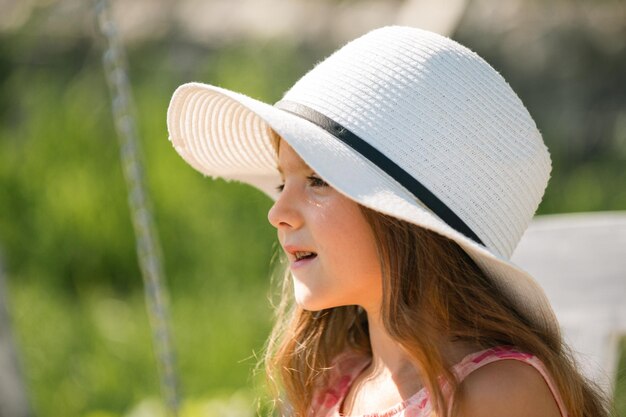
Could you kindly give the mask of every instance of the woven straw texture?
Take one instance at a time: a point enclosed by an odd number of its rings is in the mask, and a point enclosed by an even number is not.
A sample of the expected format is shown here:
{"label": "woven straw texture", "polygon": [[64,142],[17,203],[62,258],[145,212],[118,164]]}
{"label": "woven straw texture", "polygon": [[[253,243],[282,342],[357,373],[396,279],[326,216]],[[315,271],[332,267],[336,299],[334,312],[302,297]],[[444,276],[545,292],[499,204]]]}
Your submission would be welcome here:
{"label": "woven straw texture", "polygon": [[472,257],[517,304],[519,308],[540,325],[558,331],[556,320],[543,290],[529,275],[508,260],[538,207],[549,179],[551,164],[549,153],[533,120],[519,98],[497,71],[471,50],[446,37],[420,29],[400,26],[387,26],[372,31],[348,43],[317,64],[288,90],[282,98],[308,106],[341,124],[380,151],[417,179],[457,214],[485,243],[486,249],[450,228],[403,187],[373,164],[321,128],[299,117],[240,93],[202,83],[189,83],[179,87],[172,97],[168,113],[170,139],[179,154],[192,166],[206,175],[245,182],[260,189],[273,199],[279,198],[275,188],[280,181],[276,167],[276,158],[269,140],[270,128],[282,136],[317,173],[339,191],[363,205],[436,231],[458,242]]}

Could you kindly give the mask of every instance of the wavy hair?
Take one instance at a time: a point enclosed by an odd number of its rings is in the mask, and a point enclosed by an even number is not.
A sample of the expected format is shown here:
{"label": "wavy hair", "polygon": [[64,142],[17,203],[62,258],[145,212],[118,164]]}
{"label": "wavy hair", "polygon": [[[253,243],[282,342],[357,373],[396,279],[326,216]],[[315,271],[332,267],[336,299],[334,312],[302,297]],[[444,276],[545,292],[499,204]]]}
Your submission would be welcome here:
{"label": "wavy hair", "polygon": [[[408,353],[424,379],[423,383],[430,395],[433,408],[437,416],[456,416],[458,403],[464,392],[451,370],[452,365],[444,359],[436,342],[443,333],[452,341],[468,342],[486,348],[507,344],[537,356],[545,365],[554,379],[570,417],[607,417],[614,414],[610,401],[597,384],[585,378],[580,372],[570,348],[564,343],[560,335],[543,331],[523,316],[456,242],[427,229],[361,206],[362,213],[373,230],[382,269],[383,299],[381,313],[385,329]],[[294,301],[291,276],[285,254],[279,251],[278,265],[272,277],[280,298],[276,306],[275,325],[266,343],[262,362],[275,409],[285,416],[304,417],[309,415],[313,392],[325,382],[334,357],[348,348],[371,355],[366,314],[359,306],[342,306],[314,312],[302,309]],[[439,384],[439,374],[452,386],[453,407],[448,415],[448,404]],[[273,134],[273,144],[277,155],[281,137]]]}

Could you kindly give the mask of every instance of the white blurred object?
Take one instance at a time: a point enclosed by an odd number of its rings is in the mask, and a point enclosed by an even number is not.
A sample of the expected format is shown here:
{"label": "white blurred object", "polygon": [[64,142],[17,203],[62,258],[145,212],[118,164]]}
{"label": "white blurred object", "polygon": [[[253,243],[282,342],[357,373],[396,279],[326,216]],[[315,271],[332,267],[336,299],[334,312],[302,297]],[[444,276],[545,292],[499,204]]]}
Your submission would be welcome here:
{"label": "white blurred object", "polygon": [[613,393],[618,369],[620,337],[626,334],[626,211],[551,215],[535,217],[512,256],[511,260],[525,269],[538,280],[545,290],[560,322],[564,337],[575,353],[582,371],[586,376],[600,384],[607,392]]}
{"label": "white blurred object", "polygon": [[451,36],[458,24],[467,6],[467,0],[448,0],[444,1],[422,0],[407,0],[402,4],[397,13],[396,24],[401,25],[413,26],[432,31],[447,36]]}
{"label": "white blurred object", "polygon": [[24,0],[20,1],[16,0],[0,0],[0,33],[15,31],[25,24],[25,23],[30,17],[35,4],[35,0]]}
{"label": "white blurred object", "polygon": [[[275,38],[316,41],[327,38],[334,44],[346,42],[378,26],[396,24],[420,27],[448,36],[452,34],[464,12],[468,0],[407,0],[403,2],[380,0],[361,0],[357,2],[313,2],[305,0],[211,0],[181,0],[177,2],[166,0],[111,0],[120,35],[126,44],[171,36],[172,30],[178,30],[193,41],[210,45],[217,45],[252,38],[270,39]],[[19,30],[31,17],[37,9],[45,9],[44,17],[38,24],[43,32],[59,36],[68,36],[92,33],[92,16],[91,3],[80,0],[0,0],[0,33]],[[68,26],[68,20],[76,23]]]}
{"label": "white blurred object", "polygon": [[[449,0],[444,3],[434,0],[408,0],[402,3],[379,0],[363,0],[356,2],[341,3],[325,2],[312,2],[304,0],[243,0],[236,2],[228,0],[216,0],[209,2],[198,0],[184,0],[172,11],[178,22],[178,26],[190,34],[193,39],[202,42],[217,44],[244,38],[285,38],[298,41],[305,40],[317,41],[327,39],[336,44],[345,42],[379,26],[401,24],[427,28],[444,35],[452,33],[465,7],[466,0]],[[126,4],[120,0],[117,0],[118,4]]]}
{"label": "white blurred object", "polygon": [[401,3],[378,0],[364,0],[346,3],[320,2],[312,2],[304,0],[242,0],[238,2],[227,0],[216,0],[209,2],[198,0],[183,0],[174,11],[180,26],[190,33],[194,39],[210,43],[218,43],[244,37],[257,37],[264,38],[285,37],[298,40],[308,39],[315,41],[329,37],[333,43],[345,42],[379,26],[396,24],[420,27],[445,35],[451,35],[456,27],[467,5],[467,0],[408,0]]}

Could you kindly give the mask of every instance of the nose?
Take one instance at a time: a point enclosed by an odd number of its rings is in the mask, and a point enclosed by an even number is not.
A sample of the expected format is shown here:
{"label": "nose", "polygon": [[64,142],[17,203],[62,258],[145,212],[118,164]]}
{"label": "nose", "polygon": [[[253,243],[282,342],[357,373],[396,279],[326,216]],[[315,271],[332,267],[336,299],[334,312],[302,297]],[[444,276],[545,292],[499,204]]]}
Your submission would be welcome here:
{"label": "nose", "polygon": [[277,229],[284,228],[289,228],[298,229],[302,224],[302,215],[298,203],[298,199],[294,188],[285,187],[268,212],[268,222]]}

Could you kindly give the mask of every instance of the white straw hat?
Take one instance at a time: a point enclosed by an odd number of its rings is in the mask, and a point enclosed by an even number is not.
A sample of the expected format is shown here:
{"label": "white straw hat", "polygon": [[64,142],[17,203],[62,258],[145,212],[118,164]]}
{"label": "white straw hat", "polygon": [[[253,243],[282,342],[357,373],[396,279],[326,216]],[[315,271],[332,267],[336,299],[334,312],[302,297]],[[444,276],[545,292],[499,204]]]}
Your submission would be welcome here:
{"label": "white straw hat", "polygon": [[446,37],[413,27],[387,26],[371,31],[341,47],[299,79],[277,104],[272,105],[220,87],[199,83],[184,84],[175,91],[168,108],[167,121],[170,138],[177,152],[192,166],[205,175],[252,184],[275,200],[280,179],[270,137],[273,128],[316,173],[337,190],[361,205],[432,230],[457,242],[498,286],[515,302],[517,308],[538,326],[559,333],[559,325],[544,291],[530,275],[510,261],[510,257],[536,210],[549,180],[551,165],[550,155],[534,122],[521,101],[501,75],[473,51]]}

